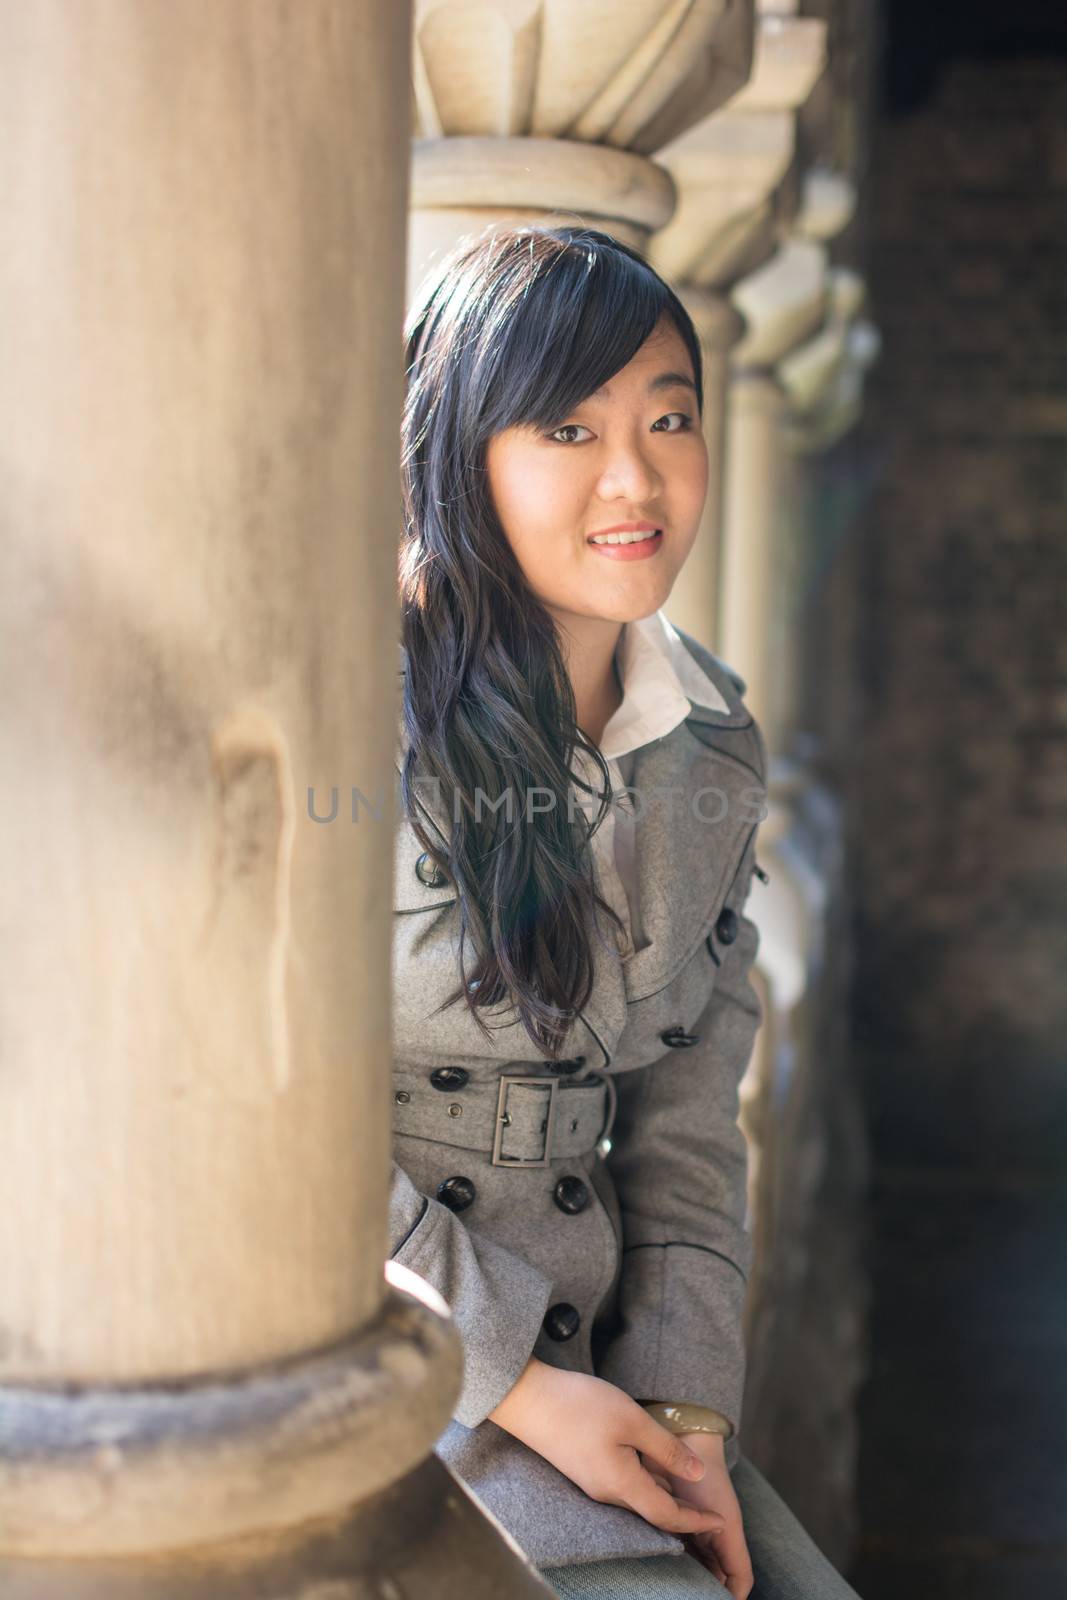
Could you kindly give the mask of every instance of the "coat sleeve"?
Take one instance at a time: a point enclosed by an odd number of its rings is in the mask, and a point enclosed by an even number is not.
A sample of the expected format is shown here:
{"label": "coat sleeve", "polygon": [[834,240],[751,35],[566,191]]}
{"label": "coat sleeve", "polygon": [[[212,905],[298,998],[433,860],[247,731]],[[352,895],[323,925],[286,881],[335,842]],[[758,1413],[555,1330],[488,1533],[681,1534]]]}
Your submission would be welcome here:
{"label": "coat sleeve", "polygon": [[449,1305],[464,1348],[464,1384],[452,1418],[470,1429],[479,1425],[512,1388],[532,1355],[551,1294],[551,1280],[520,1256],[466,1227],[456,1214],[438,1200],[421,1194],[405,1171],[394,1160],[390,1200],[390,1257],[421,1276],[440,1292]]}
{"label": "coat sleeve", "polygon": [[749,978],[759,943],[759,929],[744,913],[755,855],[747,858],[726,900],[738,915],[736,939],[723,946],[712,996],[692,1029],[700,1042],[686,1049],[671,1049],[649,1065],[618,1075],[618,1106],[608,1165],[619,1197],[623,1228],[618,1321],[600,1356],[597,1372],[640,1401],[696,1402],[725,1413],[739,1433],[745,1374],[743,1310],[754,1245],[744,1226],[747,1195],[747,1145],[739,1123],[739,1089],[762,1017],[761,1001]]}

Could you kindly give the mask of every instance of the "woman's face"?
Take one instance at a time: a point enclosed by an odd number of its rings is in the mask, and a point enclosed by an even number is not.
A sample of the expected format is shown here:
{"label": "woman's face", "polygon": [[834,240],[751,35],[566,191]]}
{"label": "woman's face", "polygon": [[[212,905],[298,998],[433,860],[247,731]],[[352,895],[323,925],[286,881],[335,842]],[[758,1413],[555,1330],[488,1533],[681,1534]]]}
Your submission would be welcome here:
{"label": "woman's face", "polygon": [[[697,407],[693,368],[684,342],[670,318],[663,318],[630,362],[597,393],[582,401],[551,434],[523,424],[492,436],[486,450],[491,497],[506,536],[532,590],[554,615],[627,622],[649,616],[663,605],[695,540],[707,490],[708,457]],[[595,544],[592,536],[636,522],[658,531],[628,545]]]}

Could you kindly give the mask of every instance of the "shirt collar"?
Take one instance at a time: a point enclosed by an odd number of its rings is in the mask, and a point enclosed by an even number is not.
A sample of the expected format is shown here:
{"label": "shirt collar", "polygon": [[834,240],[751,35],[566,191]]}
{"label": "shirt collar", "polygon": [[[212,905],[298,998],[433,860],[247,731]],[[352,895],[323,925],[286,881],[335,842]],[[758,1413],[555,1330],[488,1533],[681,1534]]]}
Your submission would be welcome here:
{"label": "shirt collar", "polygon": [[623,700],[605,725],[599,746],[605,759],[616,759],[645,744],[665,736],[689,716],[694,704],[718,712],[730,712],[732,707],[696,661],[661,609],[651,616],[623,625],[616,653],[623,694]]}

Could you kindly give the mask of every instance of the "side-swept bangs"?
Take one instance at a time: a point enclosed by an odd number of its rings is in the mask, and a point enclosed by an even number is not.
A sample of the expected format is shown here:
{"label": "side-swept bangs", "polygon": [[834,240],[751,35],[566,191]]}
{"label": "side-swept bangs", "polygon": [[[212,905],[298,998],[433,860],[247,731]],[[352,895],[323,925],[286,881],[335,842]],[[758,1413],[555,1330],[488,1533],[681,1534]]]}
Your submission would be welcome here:
{"label": "side-swept bangs", "polygon": [[[591,393],[605,384],[631,360],[665,314],[672,320],[688,349],[694,370],[699,410],[703,407],[701,347],[689,315],[673,292],[636,252],[600,231],[579,226],[548,229],[532,226],[508,230],[487,248],[485,242],[465,246],[471,260],[466,270],[462,245],[424,288],[421,308],[414,313],[415,329],[435,322],[434,342],[447,345],[459,399],[458,429],[470,448],[511,426],[524,425],[545,429],[555,426]],[[438,289],[448,285],[447,303],[435,303]],[[440,318],[453,325],[442,342]]]}

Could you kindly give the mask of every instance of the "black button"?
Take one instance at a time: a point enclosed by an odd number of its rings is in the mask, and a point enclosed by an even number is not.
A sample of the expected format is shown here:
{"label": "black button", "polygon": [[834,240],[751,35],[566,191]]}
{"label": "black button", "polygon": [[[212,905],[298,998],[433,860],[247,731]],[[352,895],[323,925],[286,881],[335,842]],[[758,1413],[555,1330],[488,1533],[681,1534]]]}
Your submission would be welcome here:
{"label": "black button", "polygon": [[738,917],[734,910],[728,907],[724,907],[719,916],[716,925],[716,932],[720,940],[727,945],[735,941],[738,934]]}
{"label": "black button", "polygon": [[548,1336],[560,1343],[568,1340],[576,1334],[580,1325],[580,1314],[573,1305],[563,1302],[550,1307],[544,1316],[543,1326]]}
{"label": "black button", "polygon": [[685,1048],[696,1044],[699,1040],[699,1035],[686,1032],[682,1026],[678,1025],[664,1031],[660,1036],[663,1043],[672,1048]]}
{"label": "black button", "polygon": [[456,1175],[444,1180],[437,1188],[437,1199],[453,1212],[461,1212],[471,1205],[476,1197],[476,1189],[472,1180],[466,1176]]}
{"label": "black button", "polygon": [[425,886],[435,888],[443,886],[447,880],[446,876],[437,864],[427,852],[423,852],[416,861],[415,870],[416,876]]}
{"label": "black button", "polygon": [[449,1092],[463,1088],[469,1080],[469,1073],[464,1069],[457,1067],[438,1068],[430,1073],[429,1080],[432,1086],[437,1090],[444,1092]]}
{"label": "black button", "polygon": [[584,1210],[588,1203],[589,1195],[587,1185],[576,1176],[569,1175],[561,1178],[557,1183],[554,1190],[554,1199],[557,1206],[564,1212],[571,1215],[577,1214]]}
{"label": "black button", "polygon": [[583,1054],[577,1057],[558,1060],[546,1061],[542,1064],[548,1071],[558,1074],[568,1075],[578,1071],[585,1063],[586,1058]]}

